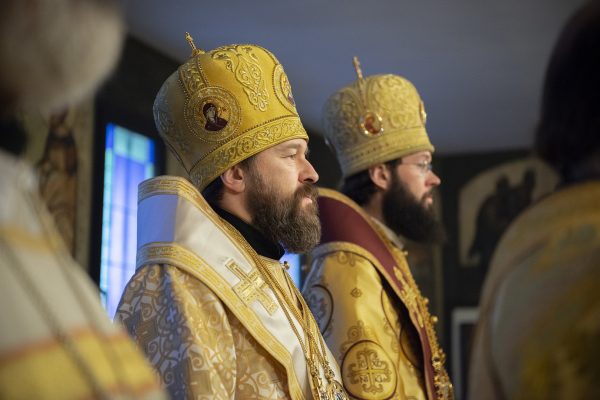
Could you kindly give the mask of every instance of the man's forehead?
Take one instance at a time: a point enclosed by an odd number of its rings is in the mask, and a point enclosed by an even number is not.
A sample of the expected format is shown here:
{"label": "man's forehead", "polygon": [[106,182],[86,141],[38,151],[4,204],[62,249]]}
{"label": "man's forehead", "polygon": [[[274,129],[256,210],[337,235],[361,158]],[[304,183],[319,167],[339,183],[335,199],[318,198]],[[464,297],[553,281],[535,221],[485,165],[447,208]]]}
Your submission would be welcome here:
{"label": "man's forehead", "polygon": [[298,149],[303,150],[307,149],[307,142],[305,139],[297,138],[299,139],[294,139],[288,140],[279,144],[275,146],[273,146],[273,148],[278,150],[293,149]]}
{"label": "man's forehead", "polygon": [[268,157],[271,155],[276,155],[284,152],[293,150],[298,152],[308,154],[307,140],[299,138],[295,139],[288,140],[268,148],[256,154],[255,157],[262,158],[263,156]]}

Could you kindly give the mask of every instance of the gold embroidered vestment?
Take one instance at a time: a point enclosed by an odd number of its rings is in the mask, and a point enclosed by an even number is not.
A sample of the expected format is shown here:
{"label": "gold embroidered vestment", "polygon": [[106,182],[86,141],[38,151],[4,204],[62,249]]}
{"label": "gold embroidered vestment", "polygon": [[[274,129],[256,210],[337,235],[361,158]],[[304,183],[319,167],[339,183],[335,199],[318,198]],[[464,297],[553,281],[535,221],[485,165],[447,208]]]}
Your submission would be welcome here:
{"label": "gold embroidered vestment", "polygon": [[[405,255],[365,213],[352,201],[338,192],[320,188],[319,206],[323,229],[322,244],[313,251],[311,268],[303,292],[318,322],[324,338],[340,365],[344,387],[353,399],[452,399],[451,386],[443,366],[443,354],[437,343],[425,299],[421,295],[410,273]],[[371,242],[381,246],[385,242],[388,259],[394,261],[388,271],[375,255],[359,244],[359,240],[341,240],[338,235],[330,233],[336,229],[340,232],[361,231],[368,235],[362,225],[372,230]]]}

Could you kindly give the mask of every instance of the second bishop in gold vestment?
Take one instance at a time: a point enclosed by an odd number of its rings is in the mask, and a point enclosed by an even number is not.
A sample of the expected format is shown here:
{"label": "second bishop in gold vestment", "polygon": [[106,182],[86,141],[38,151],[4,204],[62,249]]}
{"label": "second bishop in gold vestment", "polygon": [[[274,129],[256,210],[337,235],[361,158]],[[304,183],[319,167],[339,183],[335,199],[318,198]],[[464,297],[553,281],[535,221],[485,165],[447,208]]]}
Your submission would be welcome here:
{"label": "second bishop in gold vestment", "polygon": [[431,154],[433,150],[424,127],[425,121],[424,107],[414,86],[404,78],[394,75],[379,75],[363,78],[355,59],[359,80],[335,93],[326,103],[324,117],[327,140],[335,151],[344,176],[343,190],[350,198],[336,191],[321,188],[318,201],[322,230],[321,244],[311,253],[312,262],[303,292],[318,321],[326,341],[339,363],[344,386],[350,396],[357,399],[452,399],[452,388],[444,367],[444,353],[438,345],[433,325],[437,319],[429,314],[427,304],[413,278],[396,231],[409,231],[397,222],[393,232],[388,225],[387,210],[393,217],[402,206],[404,215],[417,215],[415,223],[427,226],[431,207],[431,190],[441,182],[431,170]]}

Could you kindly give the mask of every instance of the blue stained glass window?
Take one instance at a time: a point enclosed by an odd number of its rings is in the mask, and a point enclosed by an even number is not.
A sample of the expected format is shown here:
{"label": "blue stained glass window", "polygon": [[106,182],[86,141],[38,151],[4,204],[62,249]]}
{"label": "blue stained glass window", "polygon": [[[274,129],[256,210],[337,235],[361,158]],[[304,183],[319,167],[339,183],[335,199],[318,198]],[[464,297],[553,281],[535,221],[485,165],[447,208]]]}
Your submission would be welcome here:
{"label": "blue stained glass window", "polygon": [[106,133],[102,233],[100,276],[100,288],[103,302],[110,317],[113,317],[122,293],[126,284],[135,271],[137,232],[137,192],[139,183],[155,175],[155,144],[152,139],[114,124],[107,124]]}

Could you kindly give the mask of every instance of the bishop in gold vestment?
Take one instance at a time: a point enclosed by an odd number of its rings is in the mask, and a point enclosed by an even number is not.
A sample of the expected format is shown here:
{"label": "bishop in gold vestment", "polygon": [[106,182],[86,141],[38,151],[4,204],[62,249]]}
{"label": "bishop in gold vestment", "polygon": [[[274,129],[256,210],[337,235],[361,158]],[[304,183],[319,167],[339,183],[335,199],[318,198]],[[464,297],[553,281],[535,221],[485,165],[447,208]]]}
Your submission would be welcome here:
{"label": "bishop in gold vestment", "polygon": [[127,286],[115,317],[123,323],[159,373],[173,398],[222,399],[279,399],[344,398],[337,363],[326,347],[313,316],[279,260],[283,253],[281,244],[293,250],[307,250],[317,244],[319,228],[314,183],[319,177],[306,159],[307,137],[296,112],[288,80],[281,66],[270,52],[253,44],[224,46],[208,52],[197,49],[188,35],[193,48],[193,56],[166,80],[155,101],[154,113],[159,132],[189,172],[191,181],[182,178],[165,176],[146,181],[139,187],[137,271]]}
{"label": "bishop in gold vestment", "polygon": [[[221,209],[213,210],[189,181],[176,177],[158,177],[140,185],[138,270],[129,283],[118,308],[117,317],[127,327],[162,377],[165,385],[173,398],[229,398],[300,399],[312,397],[306,366],[301,346],[291,329],[281,306],[274,297],[259,269],[258,262],[268,268],[289,297],[293,297],[291,283],[278,259],[282,254],[277,245],[269,242],[262,234],[239,218]],[[320,335],[315,325],[313,335]]]}
{"label": "bishop in gold vestment", "polygon": [[[444,365],[444,353],[438,345],[433,325],[437,319],[429,314],[427,304],[411,274],[398,232],[412,233],[414,240],[424,240],[436,230],[415,225],[431,226],[431,190],[441,182],[430,168],[432,148],[424,128],[425,118],[424,108],[416,90],[406,79],[395,75],[380,75],[363,78],[355,59],[359,80],[337,92],[325,104],[326,137],[336,153],[344,175],[343,191],[350,197],[333,190],[321,189],[318,200],[322,231],[321,243],[311,254],[312,262],[303,292],[318,321],[326,341],[339,363],[344,386],[352,399],[452,399],[452,390]],[[406,215],[414,219],[410,229],[399,216]]]}

